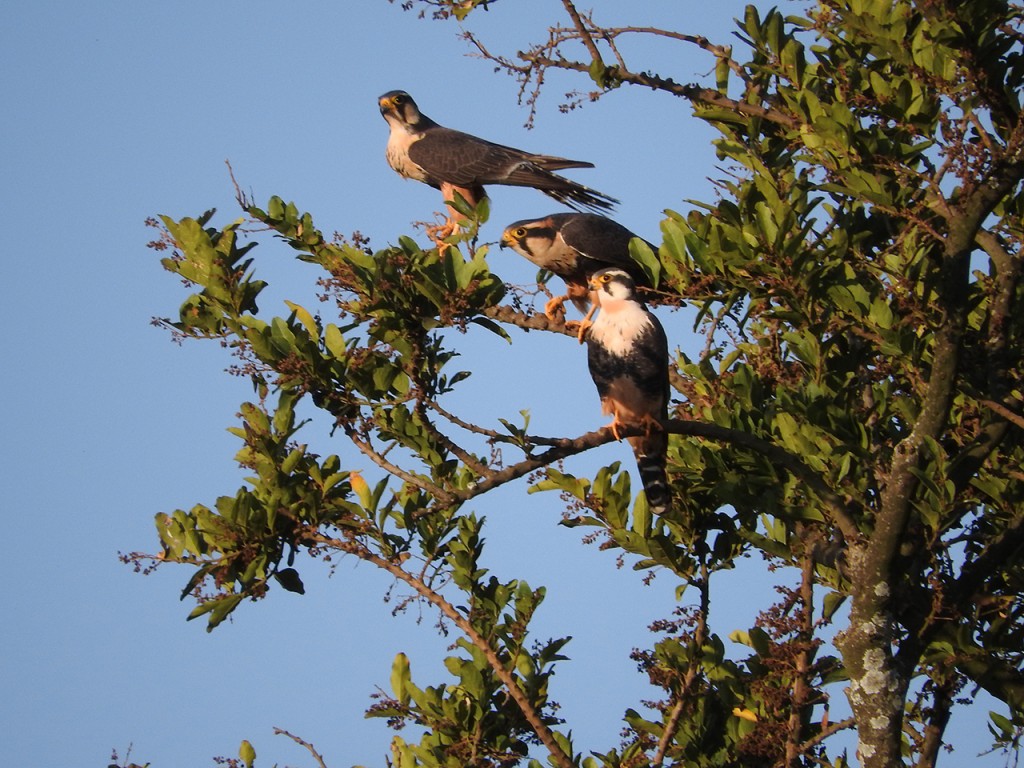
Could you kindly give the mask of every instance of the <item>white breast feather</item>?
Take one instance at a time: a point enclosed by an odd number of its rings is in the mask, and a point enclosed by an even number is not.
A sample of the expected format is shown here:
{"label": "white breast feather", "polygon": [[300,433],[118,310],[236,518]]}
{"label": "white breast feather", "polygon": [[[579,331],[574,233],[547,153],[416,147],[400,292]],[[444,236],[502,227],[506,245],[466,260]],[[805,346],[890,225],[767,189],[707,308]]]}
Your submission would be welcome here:
{"label": "white breast feather", "polygon": [[637,304],[625,301],[622,306],[613,309],[604,304],[589,331],[591,337],[611,354],[617,356],[626,356],[632,350],[635,340],[646,330],[652,327],[652,323],[646,312]]}
{"label": "white breast feather", "polygon": [[419,181],[426,181],[426,175],[421,168],[410,160],[408,156],[409,149],[414,142],[422,138],[422,134],[414,134],[402,127],[392,123],[389,137],[386,148],[386,157],[389,164],[401,176]]}

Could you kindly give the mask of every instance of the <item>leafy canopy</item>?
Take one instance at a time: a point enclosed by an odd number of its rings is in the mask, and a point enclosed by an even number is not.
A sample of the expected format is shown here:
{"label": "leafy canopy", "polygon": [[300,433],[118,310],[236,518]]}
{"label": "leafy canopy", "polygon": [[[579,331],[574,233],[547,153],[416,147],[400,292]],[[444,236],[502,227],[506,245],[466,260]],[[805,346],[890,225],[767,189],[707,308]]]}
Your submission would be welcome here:
{"label": "leafy canopy", "polygon": [[[319,266],[327,310],[317,313],[292,303],[290,316],[265,319],[256,306],[262,288],[240,220],[218,228],[211,211],[195,219],[162,218],[166,268],[196,288],[168,326],[181,337],[219,339],[239,357],[257,396],[240,409],[238,462],[253,473],[234,495],[157,517],[162,560],[194,568],[185,588],[210,629],[273,586],[302,591],[296,555],[349,555],[377,565],[434,607],[462,633],[447,663],[450,683],[417,686],[402,654],[391,669],[391,691],[368,714],[418,726],[419,743],[395,736],[391,761],[400,766],[512,766],[539,744],[552,766],[846,765],[846,753],[829,748],[837,732],[854,730],[863,766],[935,765],[951,713],[964,689],[983,688],[1006,708],[989,725],[995,744],[1015,748],[1024,722],[1024,617],[1022,611],[1024,516],[1021,270],[1024,52],[1020,7],[996,0],[956,3],[897,0],[819,0],[803,17],[747,8],[735,48],[672,30],[603,27],[563,0],[569,23],[552,27],[547,41],[508,59],[468,35],[483,54],[520,79],[532,106],[549,69],[583,73],[600,99],[635,84],[692,102],[694,114],[720,131],[714,149],[725,168],[713,201],[666,213],[657,261],[647,265],[661,280],[655,301],[692,306],[704,349],[675,365],[669,467],[674,509],[654,518],[618,464],[583,478],[562,472],[555,462],[612,439],[604,430],[574,438],[540,438],[507,414],[495,414],[496,425],[472,423],[444,407],[469,372],[457,366],[457,330],[476,324],[508,339],[507,326],[562,332],[495,276],[476,237],[490,211],[463,207],[469,225],[444,247],[423,249],[409,236],[382,250],[322,237],[309,214],[275,196],[263,210],[242,198],[246,216],[265,225],[302,260]],[[548,685],[568,639],[534,640],[528,626],[546,590],[492,574],[482,565],[484,521],[466,503],[538,470],[532,490],[556,490],[569,500],[565,523],[593,530],[608,548],[678,581],[681,606],[654,627],[658,640],[635,658],[663,699],[624,705],[621,743],[583,756],[555,712]],[[711,623],[715,574],[756,551],[793,579],[753,627],[730,636],[751,649],[748,658],[732,659]],[[700,47],[715,62],[712,85],[690,84],[628,64],[625,39],[641,33]],[[366,458],[365,466],[313,453],[300,440],[300,403]],[[500,14],[506,3],[428,4],[463,19],[477,5]]]}

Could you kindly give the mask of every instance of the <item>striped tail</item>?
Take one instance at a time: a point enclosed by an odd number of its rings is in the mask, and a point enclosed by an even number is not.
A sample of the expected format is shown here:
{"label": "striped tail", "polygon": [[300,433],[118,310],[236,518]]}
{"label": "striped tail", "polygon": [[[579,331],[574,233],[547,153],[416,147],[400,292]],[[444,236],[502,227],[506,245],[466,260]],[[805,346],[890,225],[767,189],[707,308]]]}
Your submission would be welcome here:
{"label": "striped tail", "polygon": [[670,494],[666,473],[666,457],[668,437],[667,433],[659,429],[652,432],[649,436],[632,439],[639,474],[647,499],[649,509],[655,514],[662,515],[670,510]]}
{"label": "striped tail", "polygon": [[557,180],[554,184],[544,185],[538,184],[536,187],[555,200],[579,212],[584,212],[588,211],[600,214],[611,212],[620,201],[610,196],[555,174],[548,174],[552,180]]}

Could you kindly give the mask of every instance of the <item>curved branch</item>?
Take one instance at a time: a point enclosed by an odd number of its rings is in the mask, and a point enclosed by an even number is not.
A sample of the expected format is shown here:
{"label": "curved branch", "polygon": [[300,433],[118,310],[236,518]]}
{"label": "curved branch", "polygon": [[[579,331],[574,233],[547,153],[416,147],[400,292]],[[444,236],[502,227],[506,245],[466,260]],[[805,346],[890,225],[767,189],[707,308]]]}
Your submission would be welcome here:
{"label": "curved branch", "polygon": [[318,753],[312,744],[291,733],[284,729],[275,726],[273,729],[275,735],[284,735],[290,738],[297,744],[307,749],[313,757],[317,764],[321,768],[328,768],[322,755]]}
{"label": "curved branch", "polygon": [[346,434],[355,446],[372,461],[390,474],[428,493],[448,507],[457,499],[453,494],[428,481],[422,477],[406,471],[389,461],[372,447],[367,440],[363,439],[351,425],[346,424],[344,427]]}
{"label": "curved branch", "polygon": [[[731,444],[758,453],[802,480],[827,507],[831,518],[849,542],[860,537],[855,521],[855,505],[830,488],[823,478],[796,455],[768,441],[745,432],[709,423],[684,420],[670,420],[662,424],[667,433],[703,438]],[[505,468],[468,489],[452,494],[458,501],[466,501],[554,462],[613,441],[617,438],[607,426],[573,439],[558,440],[549,450]],[[647,429],[641,425],[631,425],[618,429],[620,438],[645,435]]]}
{"label": "curved branch", "polygon": [[488,663],[502,683],[543,745],[547,748],[555,763],[561,768],[573,768],[573,761],[559,745],[552,731],[543,720],[542,716],[519,685],[513,674],[502,662],[494,648],[474,628],[468,618],[442,596],[420,579],[406,571],[398,564],[375,554],[356,542],[340,540],[311,533],[311,538],[323,544],[334,546],[386,571],[409,586],[438,609],[457,626],[484,655]]}
{"label": "curved branch", "polygon": [[628,26],[601,29],[601,34],[607,38],[614,38],[626,33],[643,34],[667,38],[693,44],[723,61],[729,66],[730,70],[746,83],[750,83],[750,78],[746,71],[731,55],[731,46],[725,46],[712,43],[708,38],[702,35],[696,35],[672,31],[654,27],[644,27]]}
{"label": "curved branch", "polygon": [[526,443],[534,446],[541,445],[547,446],[560,445],[564,438],[554,438],[532,435],[514,435],[487,428],[468,422],[447,410],[434,401],[428,401],[426,405],[451,423],[468,431],[486,437],[491,441],[503,443],[520,447],[525,453],[529,451],[521,444]]}
{"label": "curved branch", "polygon": [[992,165],[992,170],[954,210],[947,222],[948,233],[942,245],[938,294],[940,303],[944,310],[943,318],[934,335],[933,361],[925,395],[918,415],[909,434],[896,446],[887,481],[881,495],[881,511],[877,518],[874,534],[868,543],[868,568],[880,573],[889,567],[900,544],[910,512],[913,494],[918,482],[915,474],[927,439],[938,439],[947,422],[956,386],[968,313],[970,258],[985,219],[1002,199],[1019,183],[1024,167],[1024,118],[1014,128],[1004,156]]}

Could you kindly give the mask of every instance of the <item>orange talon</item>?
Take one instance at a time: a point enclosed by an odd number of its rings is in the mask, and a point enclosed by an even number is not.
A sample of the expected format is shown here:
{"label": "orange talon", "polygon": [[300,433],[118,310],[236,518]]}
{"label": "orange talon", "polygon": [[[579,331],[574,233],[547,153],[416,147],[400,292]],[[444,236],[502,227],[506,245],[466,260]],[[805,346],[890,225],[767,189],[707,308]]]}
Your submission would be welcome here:
{"label": "orange talon", "polygon": [[598,309],[598,304],[594,302],[590,305],[590,309],[579,324],[579,329],[577,335],[578,343],[583,344],[587,330],[593,325],[591,319]]}
{"label": "orange talon", "polygon": [[564,319],[565,313],[564,303],[569,296],[559,296],[551,299],[547,302],[544,309],[544,313],[550,320],[555,321]]}
{"label": "orange talon", "polygon": [[606,426],[612,433],[616,440],[620,440],[622,439],[618,431],[621,426],[623,426],[617,415],[616,415],[611,423]]}
{"label": "orange talon", "polygon": [[444,223],[426,226],[426,233],[437,249],[443,254],[446,249],[452,245],[444,240],[454,234],[458,229],[458,224],[456,220],[452,218],[447,218]]}

